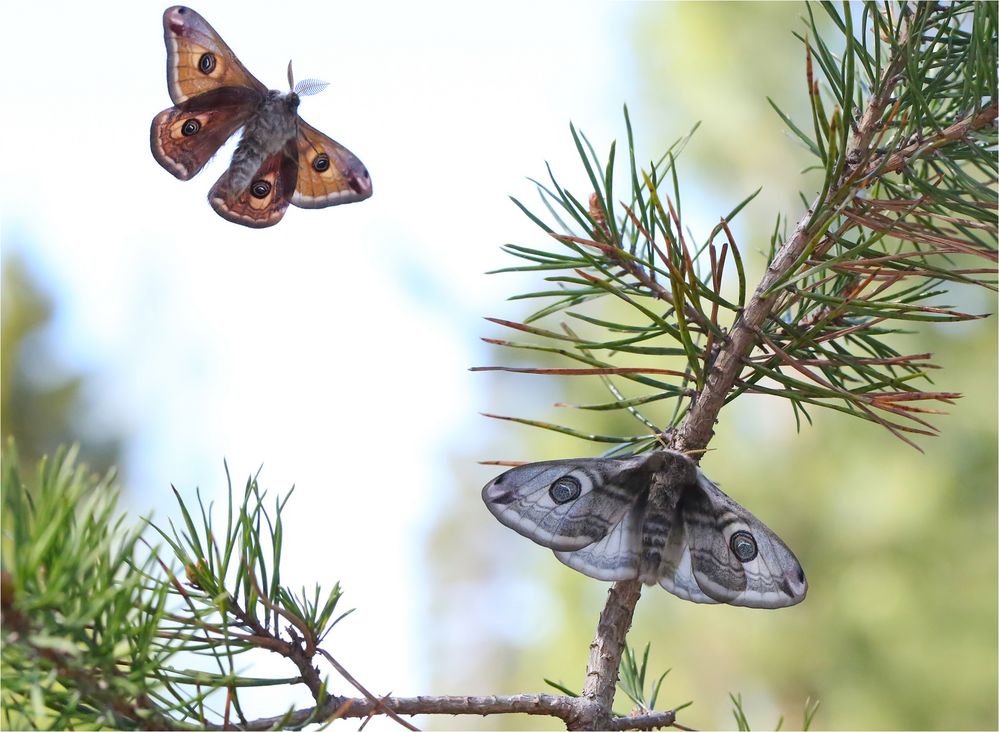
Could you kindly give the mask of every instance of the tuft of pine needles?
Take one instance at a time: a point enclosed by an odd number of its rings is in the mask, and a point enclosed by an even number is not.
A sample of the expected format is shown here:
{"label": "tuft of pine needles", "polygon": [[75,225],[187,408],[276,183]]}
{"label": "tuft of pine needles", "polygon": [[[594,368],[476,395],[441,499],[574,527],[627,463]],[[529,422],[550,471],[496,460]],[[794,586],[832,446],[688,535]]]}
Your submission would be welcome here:
{"label": "tuft of pine needles", "polygon": [[[0,706],[5,728],[203,729],[208,726],[299,727],[344,715],[344,698],[330,695],[315,663],[322,657],[366,697],[350,701],[395,716],[350,676],[319,644],[348,612],[337,612],[341,588],[292,591],[280,582],[283,529],[281,514],[290,492],[268,508],[255,477],[247,481],[241,501],[236,502],[230,481],[225,526],[215,526],[213,509],[198,498],[194,514],[175,490],[183,522],[167,531],[148,521],[130,528],[116,510],[119,489],[113,473],[97,477],[76,462],[75,447],[41,461],[34,481],[23,478],[12,443],[3,454],[2,669],[4,681]],[[239,702],[244,689],[306,684],[317,706],[260,723],[246,718]],[[295,672],[279,678],[257,678],[244,673],[249,652],[279,654]],[[166,548],[153,548],[141,537],[148,526],[165,540]]]}
{"label": "tuft of pine needles", "polygon": [[[164,562],[160,563],[160,576],[167,576],[171,603],[159,633],[163,646],[183,650],[206,661],[214,670],[162,667],[159,679],[162,699],[185,700],[177,711],[185,722],[200,727],[213,718],[228,726],[231,722],[248,723],[240,704],[240,689],[303,683],[319,703],[327,698],[326,683],[314,665],[323,651],[318,646],[335,625],[352,611],[336,612],[342,593],[338,582],[326,592],[319,585],[296,592],[281,583],[281,564],[284,533],[282,512],[293,491],[274,499],[271,510],[265,504],[266,495],[254,476],[246,481],[240,502],[236,502],[227,466],[227,501],[224,526],[215,526],[213,506],[206,506],[198,491],[196,513],[192,513],[177,490],[173,488],[183,522],[179,527],[170,522],[170,531],[150,523],[183,568],[183,578]],[[294,676],[279,678],[253,678],[240,672],[240,658],[254,651],[267,651],[284,657],[297,672]],[[225,699],[221,708],[210,710],[205,700],[221,691]]]}
{"label": "tuft of pine needles", "polygon": [[[741,732],[750,732],[751,728],[749,720],[743,706],[741,694],[730,694],[728,694],[733,705],[732,713],[736,723],[736,728]],[[804,732],[809,730],[820,705],[819,701],[808,698],[805,702],[803,711],[802,722],[800,729]],[[779,732],[783,727],[785,721],[782,714],[775,725],[775,732]]]}
{"label": "tuft of pine needles", "polygon": [[161,645],[156,635],[168,601],[165,586],[148,586],[143,574],[153,569],[156,560],[140,546],[140,529],[126,529],[116,507],[117,491],[113,473],[97,477],[76,463],[77,450],[64,450],[40,463],[33,482],[22,476],[12,443],[3,456],[2,614],[3,618],[2,675],[2,712],[4,729],[135,728],[167,729],[175,726],[151,694],[149,680],[173,656],[173,650]]}
{"label": "tuft of pine needles", "polygon": [[[795,137],[811,152],[822,175],[818,191],[801,197],[805,209],[790,232],[786,215],[777,215],[766,275],[751,294],[742,253],[729,225],[759,190],[734,205],[705,236],[697,237],[684,222],[677,159],[694,130],[646,165],[639,165],[631,122],[626,107],[627,153],[623,173],[618,170],[616,143],[603,158],[573,125],[569,129],[589,184],[583,194],[563,187],[550,169],[548,182],[535,181],[544,213],[513,201],[547,236],[547,245],[508,244],[504,249],[523,263],[500,270],[542,272],[545,285],[513,297],[541,303],[523,322],[489,319],[516,334],[516,339],[485,338],[499,346],[556,355],[565,367],[485,366],[478,369],[562,376],[598,376],[611,394],[606,402],[573,406],[586,410],[625,410],[641,425],[631,436],[588,434],[564,425],[506,416],[488,415],[614,445],[607,454],[644,451],[683,421],[699,396],[717,386],[719,406],[747,392],[788,399],[799,426],[813,407],[831,408],[880,425],[918,450],[912,436],[937,433],[930,419],[961,394],[932,388],[933,354],[905,352],[904,338],[918,322],[952,322],[986,317],[952,306],[955,288],[971,285],[996,291],[996,5],[960,1],[952,4],[862,4],[818,4],[832,21],[836,37],[824,39],[810,5],[803,42],[805,61],[803,85],[812,107],[810,124],[799,124],[770,102]],[[710,435],[702,430],[691,441],[702,448]]]}

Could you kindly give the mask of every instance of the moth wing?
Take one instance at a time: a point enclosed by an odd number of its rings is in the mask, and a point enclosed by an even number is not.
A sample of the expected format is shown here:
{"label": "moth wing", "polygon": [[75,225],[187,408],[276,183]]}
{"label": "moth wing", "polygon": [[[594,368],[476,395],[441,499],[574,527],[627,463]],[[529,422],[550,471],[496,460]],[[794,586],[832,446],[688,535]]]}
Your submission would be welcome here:
{"label": "moth wing", "polygon": [[290,140],[285,147],[264,160],[250,184],[241,190],[233,192],[230,185],[232,169],[227,170],[214,185],[208,196],[210,204],[219,215],[232,222],[254,228],[270,227],[281,220],[290,202],[296,180],[298,164],[294,140]]}
{"label": "moth wing", "polygon": [[363,200],[372,195],[372,185],[368,171],[358,158],[346,148],[298,118],[298,177],[291,203],[302,208],[321,208]]}
{"label": "moth wing", "polygon": [[600,580],[615,581],[634,579],[638,574],[640,565],[642,548],[641,511],[633,507],[625,513],[623,517],[602,539],[575,551],[554,551],[555,555],[559,561],[589,577]]}
{"label": "moth wing", "polygon": [[[669,561],[661,583],[665,588],[699,602],[712,601],[751,607],[774,608],[792,605],[803,600],[807,591],[807,584],[803,570],[792,552],[771,530],[748,511],[725,494],[699,470],[697,484],[686,487],[679,505],[683,528],[683,539],[666,554]],[[731,547],[732,536],[738,532],[746,532],[751,536],[756,548],[754,556],[746,561],[740,560]],[[698,591],[709,600],[698,599]]]}
{"label": "moth wing", "polygon": [[182,6],[173,6],[165,10],[163,17],[164,35],[167,52],[167,78],[168,88],[172,101],[177,105],[199,95],[224,87],[243,87],[263,97],[268,89],[244,67],[232,51],[207,21],[192,9]]}
{"label": "moth wing", "polygon": [[[560,460],[532,463],[513,468],[500,475],[483,488],[482,497],[487,507],[500,522],[541,545],[561,552],[575,552],[607,536],[648,489],[648,473],[644,470],[645,456],[621,460],[600,458]],[[551,496],[550,487],[563,477],[578,484],[578,494],[572,498],[558,502]]]}
{"label": "moth wing", "polygon": [[257,97],[247,90],[239,87],[226,87],[205,93],[162,111],[152,121],[150,137],[152,155],[165,169],[181,180],[188,180],[197,174],[218,150],[239,128],[243,126],[255,110]]}

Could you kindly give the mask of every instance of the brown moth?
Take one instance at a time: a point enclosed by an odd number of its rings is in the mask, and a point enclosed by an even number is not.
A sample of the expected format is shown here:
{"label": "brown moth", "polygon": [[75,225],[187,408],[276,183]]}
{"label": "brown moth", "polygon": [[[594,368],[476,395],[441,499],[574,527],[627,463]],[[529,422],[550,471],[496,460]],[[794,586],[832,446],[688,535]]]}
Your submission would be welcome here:
{"label": "brown moth", "polygon": [[290,93],[270,90],[250,74],[214,29],[193,9],[176,5],[165,10],[163,20],[167,57],[167,84],[174,106],[159,113],[151,123],[151,150],[156,161],[181,181],[191,179],[238,129],[244,130],[229,167],[208,194],[210,204],[220,216],[235,223],[256,228],[272,226],[282,218],[289,204],[304,208],[318,208],[364,200],[372,195],[372,183],[364,164],[346,148],[306,123],[297,113],[301,97],[319,92],[327,83],[309,79],[294,84],[290,62],[288,69]]}

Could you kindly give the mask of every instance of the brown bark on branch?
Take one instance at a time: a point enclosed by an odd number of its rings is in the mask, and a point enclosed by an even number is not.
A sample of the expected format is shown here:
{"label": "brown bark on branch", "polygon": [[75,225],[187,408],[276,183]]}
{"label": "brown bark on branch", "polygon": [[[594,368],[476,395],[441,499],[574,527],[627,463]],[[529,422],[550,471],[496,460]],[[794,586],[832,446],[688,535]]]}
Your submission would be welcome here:
{"label": "brown bark on branch", "polygon": [[[542,694],[525,694],[509,696],[442,696],[386,697],[373,702],[366,698],[352,698],[332,696],[323,706],[300,710],[285,716],[256,719],[240,727],[247,730],[261,730],[298,726],[311,722],[317,723],[339,718],[363,718],[384,713],[385,708],[391,708],[396,714],[405,715],[429,714],[444,715],[485,715],[517,713],[558,717],[569,725],[586,703],[582,697]],[[664,711],[631,716],[618,717],[608,716],[602,729],[615,730],[643,730],[672,726],[675,720],[674,711]],[[223,729],[220,725],[209,729]]]}

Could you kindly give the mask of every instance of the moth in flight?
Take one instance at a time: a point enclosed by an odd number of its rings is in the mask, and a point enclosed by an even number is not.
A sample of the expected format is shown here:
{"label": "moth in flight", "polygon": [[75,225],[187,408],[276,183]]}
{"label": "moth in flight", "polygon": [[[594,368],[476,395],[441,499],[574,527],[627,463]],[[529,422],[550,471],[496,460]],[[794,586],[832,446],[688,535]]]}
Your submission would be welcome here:
{"label": "moth in flight", "polygon": [[151,150],[156,161],[181,181],[191,179],[238,129],[244,130],[229,167],[211,189],[207,198],[215,211],[228,221],[255,228],[269,227],[281,220],[289,204],[304,208],[318,208],[364,200],[373,194],[369,172],[357,157],[346,148],[305,122],[298,114],[300,97],[320,92],[327,83],[309,79],[294,83],[290,62],[288,67],[289,93],[269,89],[248,72],[217,32],[193,9],[175,5],[164,12],[163,22],[167,56],[167,83],[173,106],[157,114],[151,125]]}

